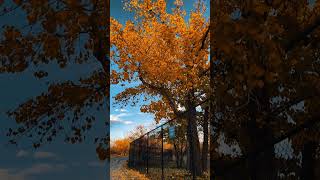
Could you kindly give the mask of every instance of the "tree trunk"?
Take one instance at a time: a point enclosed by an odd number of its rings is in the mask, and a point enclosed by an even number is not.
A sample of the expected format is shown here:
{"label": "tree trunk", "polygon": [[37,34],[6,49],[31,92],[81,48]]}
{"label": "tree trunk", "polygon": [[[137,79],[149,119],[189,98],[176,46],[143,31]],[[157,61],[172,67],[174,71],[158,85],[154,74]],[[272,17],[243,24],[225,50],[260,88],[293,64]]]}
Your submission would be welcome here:
{"label": "tree trunk", "polygon": [[314,174],[314,153],[315,155],[316,146],[314,142],[310,141],[304,144],[302,152],[302,161],[301,178],[303,180],[311,180],[315,179]]}
{"label": "tree trunk", "polygon": [[187,135],[189,146],[188,145],[190,152],[190,161],[189,168],[193,175],[199,176],[202,175],[202,171],[200,153],[200,145],[197,128],[196,119],[196,108],[194,104],[188,100],[187,107],[186,106],[187,114],[187,123],[188,121],[187,130]]}
{"label": "tree trunk", "polygon": [[[269,122],[265,122],[265,125],[259,126],[257,120],[259,111],[269,112],[269,103],[267,94],[265,88],[259,89],[255,93],[258,98],[260,109],[257,108],[257,104],[251,100],[249,104],[249,120],[247,129],[249,138],[249,148],[248,146],[249,153],[248,164],[249,168],[249,172],[251,179],[267,180],[276,178],[276,172],[274,166],[274,147],[271,145],[273,138],[272,130],[269,126]],[[258,154],[252,153],[258,151]]]}
{"label": "tree trunk", "polygon": [[274,146],[268,144],[271,144],[272,140],[272,131],[267,127],[260,128],[258,127],[256,122],[250,122],[249,125],[248,129],[250,137],[250,144],[249,149],[250,149],[248,162],[249,168],[249,172],[251,179],[266,180],[272,179],[276,179],[276,173],[273,160],[275,156],[274,150]]}
{"label": "tree trunk", "polygon": [[207,106],[205,109],[205,112],[203,122],[203,137],[202,154],[202,168],[204,172],[207,171],[208,152],[208,124],[209,114],[209,110]]}
{"label": "tree trunk", "polygon": [[174,143],[174,147],[175,151],[176,161],[177,168],[180,168],[180,162],[179,164],[181,154],[179,154],[180,150],[179,152],[179,147],[175,141]]}
{"label": "tree trunk", "polygon": [[184,145],[182,141],[180,149],[180,154],[179,167],[183,167],[183,164],[184,160],[183,162],[184,158],[183,160],[184,156],[185,152],[184,154],[184,147],[183,149]]}

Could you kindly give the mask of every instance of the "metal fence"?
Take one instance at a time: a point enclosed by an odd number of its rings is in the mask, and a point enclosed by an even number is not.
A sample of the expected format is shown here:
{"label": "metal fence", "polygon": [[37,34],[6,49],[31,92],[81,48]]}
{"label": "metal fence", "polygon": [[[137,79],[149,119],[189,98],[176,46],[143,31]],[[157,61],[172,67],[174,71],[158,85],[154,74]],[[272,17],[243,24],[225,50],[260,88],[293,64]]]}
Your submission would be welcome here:
{"label": "metal fence", "polygon": [[[281,133],[270,142],[263,142],[264,145],[250,152],[240,152],[245,148],[238,148],[242,145],[237,144],[237,148],[235,148],[235,142],[240,142],[239,137],[228,141],[225,145],[224,152],[220,151],[216,149],[211,152],[214,156],[212,157],[212,170],[211,179],[224,180],[234,179],[245,180],[249,179],[266,180],[313,180],[320,179],[320,155],[319,151],[320,137],[319,131],[320,125],[320,116],[317,115],[298,125],[294,125],[286,131]],[[232,147],[232,143],[235,150],[227,152],[226,146]],[[215,141],[221,141],[221,137],[220,140]]]}
{"label": "metal fence", "polygon": [[[183,120],[174,119],[150,131],[138,139],[134,140],[130,145],[128,166],[136,169],[143,173],[147,174],[152,179],[193,179],[197,178],[193,175],[192,167],[194,166],[190,161],[191,157],[196,155],[188,153],[187,128],[186,122]],[[200,144],[202,144],[203,131],[199,128],[199,133]],[[208,167],[209,165],[209,157],[208,158]],[[209,150],[207,155],[209,155]]]}
{"label": "metal fence", "polygon": [[[265,129],[271,127],[271,125],[261,128],[255,127],[263,131],[257,133],[257,137],[245,137],[247,132],[246,126],[234,125],[232,121],[222,121],[229,124],[225,127],[217,124],[211,118],[210,156],[208,153],[208,167],[210,167],[210,175],[199,177],[195,177],[193,167],[199,165],[192,162],[193,154],[188,151],[190,147],[188,144],[187,129],[187,123],[183,120],[174,119],[156,128],[130,143],[129,158],[128,166],[148,175],[152,179],[206,179],[229,180],[237,179],[242,180],[314,180],[320,179],[320,113],[310,116],[306,116],[306,118],[293,124],[288,123],[280,125],[275,125],[276,129],[272,130],[272,134],[271,138],[262,139],[266,137]],[[235,134],[228,137],[224,128],[230,128],[230,126],[237,127],[231,131],[227,131]],[[255,147],[248,146],[247,141],[254,139],[256,145]],[[199,128],[199,139],[203,139],[202,135],[203,131]]]}

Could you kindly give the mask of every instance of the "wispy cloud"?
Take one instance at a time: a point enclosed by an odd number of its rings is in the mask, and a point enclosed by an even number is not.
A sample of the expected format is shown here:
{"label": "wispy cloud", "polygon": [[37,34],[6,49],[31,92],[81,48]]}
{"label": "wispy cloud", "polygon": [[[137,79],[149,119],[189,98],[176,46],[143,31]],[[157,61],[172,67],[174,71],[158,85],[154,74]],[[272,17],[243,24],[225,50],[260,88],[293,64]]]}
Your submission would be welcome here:
{"label": "wispy cloud", "polygon": [[19,172],[18,174],[25,176],[41,174],[50,172],[54,172],[61,171],[65,169],[66,169],[66,165],[62,164],[56,164],[40,163],[41,164],[36,164]]}
{"label": "wispy cloud", "polygon": [[30,153],[24,150],[19,150],[16,155],[16,157],[22,158],[23,157],[27,157],[29,154]]}
{"label": "wispy cloud", "polygon": [[15,174],[16,173],[12,170],[8,169],[0,169],[0,179],[3,180],[26,180],[26,177],[22,176],[23,175]]}
{"label": "wispy cloud", "polygon": [[31,179],[28,177],[35,175],[43,174],[51,172],[57,172],[62,171],[67,168],[67,166],[63,164],[54,164],[42,163],[38,163],[40,164],[36,164],[28,168],[18,170],[16,169],[12,169],[0,168],[0,179],[3,180],[27,180]]}
{"label": "wispy cloud", "polygon": [[111,114],[110,117],[111,124],[112,123],[117,123],[124,124],[128,125],[134,123],[131,121],[122,119],[121,117],[127,116],[130,114],[125,113],[121,113],[116,115],[115,114]]}
{"label": "wispy cloud", "polygon": [[[33,158],[38,159],[46,159],[53,158],[57,158],[59,157],[55,154],[51,152],[41,151],[37,151],[39,152],[35,152],[33,155]],[[31,154],[27,151],[23,150],[19,150],[16,154],[16,157],[20,158],[25,157],[27,157]]]}
{"label": "wispy cloud", "polygon": [[53,158],[57,158],[59,157],[55,154],[51,152],[39,151],[34,153],[34,158],[39,159],[44,159]]}
{"label": "wispy cloud", "polygon": [[123,108],[119,109],[115,109],[115,112],[129,112],[125,109],[121,109]]}

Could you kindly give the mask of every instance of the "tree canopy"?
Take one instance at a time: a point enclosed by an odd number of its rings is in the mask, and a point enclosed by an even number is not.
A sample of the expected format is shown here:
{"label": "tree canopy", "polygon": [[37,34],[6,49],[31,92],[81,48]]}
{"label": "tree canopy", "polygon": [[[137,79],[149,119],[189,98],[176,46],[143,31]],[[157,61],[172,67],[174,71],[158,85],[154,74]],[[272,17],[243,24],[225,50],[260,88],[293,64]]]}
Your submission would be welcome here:
{"label": "tree canopy", "polygon": [[[48,85],[48,90],[29,100],[20,104],[17,108],[7,113],[18,123],[19,127],[15,129],[10,128],[7,135],[11,138],[10,142],[15,145],[21,136],[31,137],[35,148],[51,140],[65,130],[70,130],[70,134],[66,134],[66,142],[76,143],[84,140],[84,132],[92,127],[96,116],[87,114],[85,110],[91,107],[100,106],[104,107],[109,97],[109,59],[107,58],[109,53],[109,1],[93,0],[86,1],[64,0],[30,0],[26,1],[16,0],[11,1],[4,1],[0,6],[8,6],[11,8],[5,8],[0,14],[4,16],[10,13],[14,13],[21,12],[25,13],[24,20],[20,21],[26,23],[20,26],[5,25],[0,41],[0,57],[1,61],[0,72],[4,74],[13,73],[19,73],[29,70],[34,70],[34,76],[41,79],[51,75],[41,66],[49,63],[58,64],[60,68],[64,68],[73,64],[83,64],[95,61],[102,67],[87,77],[79,77],[79,81],[67,81],[58,83],[52,82]],[[109,139],[107,129],[106,134],[96,139],[97,147],[97,152],[101,160],[108,158],[108,147]],[[106,127],[108,127],[108,121],[106,121]],[[108,108],[103,110],[108,112]]]}
{"label": "tree canopy", "polygon": [[156,96],[160,96],[159,101],[153,101],[140,109],[144,112],[151,112],[155,114],[157,122],[162,118],[173,117],[180,113],[179,109],[179,105],[184,106],[185,97],[192,91],[195,93],[203,93],[204,86],[208,85],[208,76],[204,76],[200,78],[209,68],[209,34],[209,22],[204,15],[206,8],[202,3],[198,2],[195,9],[190,14],[190,18],[186,20],[186,12],[182,9],[183,4],[182,1],[175,1],[175,5],[170,14],[165,0],[150,1],[152,0],[140,1],[133,0],[126,3],[126,9],[135,13],[135,21],[127,21],[125,25],[120,24],[116,19],[111,18],[111,27],[110,34],[111,46],[115,48],[111,52],[112,61],[116,64],[119,70],[112,70],[111,75],[111,81],[116,84],[125,82],[140,81],[140,85],[133,88],[128,88],[123,92],[116,96],[116,101],[124,103],[144,95],[146,99]]}
{"label": "tree canopy", "polygon": [[[212,104],[214,114],[212,122],[215,132],[212,137],[214,144],[218,146],[218,138],[224,136],[228,144],[238,144],[242,155],[247,155],[260,148],[273,142],[275,138],[304,123],[318,113],[319,103],[319,45],[318,41],[319,31],[319,1],[312,3],[308,1],[291,2],[287,1],[213,1],[212,6],[217,10],[211,12],[212,39],[211,48],[212,63],[211,70],[211,84],[213,89]],[[259,179],[270,178],[277,173],[275,169],[275,150],[271,147],[265,147],[265,154],[249,163],[250,175]],[[292,146],[296,154],[302,151],[302,146],[307,142],[297,138],[292,138]],[[300,135],[309,141],[317,136],[317,132],[310,136],[311,131],[307,130]],[[230,155],[220,155],[226,158],[230,158]]]}

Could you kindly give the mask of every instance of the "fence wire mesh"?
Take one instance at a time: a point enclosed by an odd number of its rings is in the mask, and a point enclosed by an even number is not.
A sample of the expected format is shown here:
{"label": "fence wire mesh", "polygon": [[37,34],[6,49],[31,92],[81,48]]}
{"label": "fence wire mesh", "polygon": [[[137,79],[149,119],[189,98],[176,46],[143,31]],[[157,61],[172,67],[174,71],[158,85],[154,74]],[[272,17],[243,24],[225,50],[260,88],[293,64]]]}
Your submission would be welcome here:
{"label": "fence wire mesh", "polygon": [[213,171],[211,179],[224,180],[238,179],[241,180],[253,179],[262,180],[313,180],[320,179],[320,169],[319,148],[320,138],[319,129],[320,125],[319,116],[297,125],[292,125],[284,132],[280,133],[270,142],[265,142],[261,139],[263,146],[259,147],[255,150],[250,149],[244,144],[240,144],[241,140],[240,137],[234,137],[227,140],[221,133],[220,135],[216,134],[216,141],[212,143],[218,143],[215,147],[219,147],[223,144],[223,148],[218,148],[212,149],[212,171]]}
{"label": "fence wire mesh", "polygon": [[[150,179],[208,179],[209,177],[205,175],[197,177],[192,175],[193,169],[192,160],[190,160],[192,156],[200,156],[188,152],[187,126],[185,121],[178,121],[177,118],[166,123],[147,133],[138,139],[130,143],[129,157],[129,161],[128,163],[129,167],[136,169],[143,173],[147,174]],[[198,135],[200,140],[200,144],[204,143],[203,142],[203,131],[199,128]],[[209,165],[209,156],[207,161],[208,167]],[[202,150],[202,146],[201,144],[200,150]],[[208,150],[207,157],[209,154]]]}

